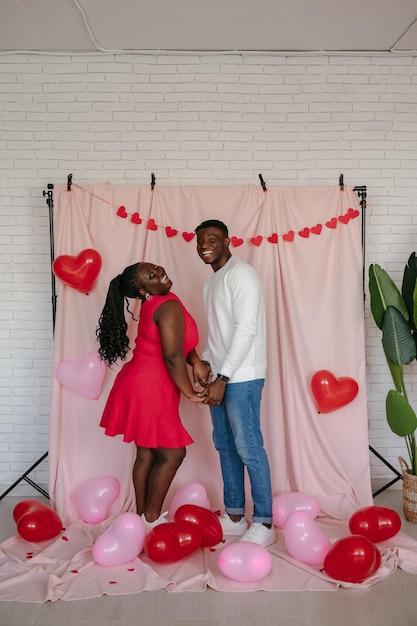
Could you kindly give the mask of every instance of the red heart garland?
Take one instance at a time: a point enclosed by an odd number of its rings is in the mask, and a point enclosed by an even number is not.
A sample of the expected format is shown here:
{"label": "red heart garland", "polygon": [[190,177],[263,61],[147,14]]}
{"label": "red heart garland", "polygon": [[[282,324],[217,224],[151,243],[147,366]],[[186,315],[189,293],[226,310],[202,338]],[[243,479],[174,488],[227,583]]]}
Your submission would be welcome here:
{"label": "red heart garland", "polygon": [[167,226],[166,229],[166,236],[169,237],[174,237],[176,234],[177,236],[178,231],[169,226]]}
{"label": "red heart garland", "polygon": [[260,235],[256,236],[258,237],[252,237],[250,240],[250,242],[254,245],[259,247],[261,245],[263,237]]}
{"label": "red heart garland", "polygon": [[157,224],[156,224],[154,219],[152,218],[148,220],[147,229],[154,231],[156,231],[158,228]]}
{"label": "red heart garland", "polygon": [[140,214],[137,212],[136,212],[132,215],[131,219],[131,223],[132,222],[136,224],[140,224],[142,223],[142,219],[140,218]]}
{"label": "red heart garland", "polygon": [[335,217],[330,220],[326,222],[326,227],[330,228],[331,229],[335,229],[337,225],[337,220]]}
{"label": "red heart garland", "polygon": [[300,236],[304,238],[308,238],[310,233],[310,229],[307,227],[302,230],[298,232],[299,236]]}
{"label": "red heart garland", "polygon": [[278,237],[277,233],[272,233],[268,238],[268,240],[269,242],[274,244],[278,243]]}
{"label": "red heart garland", "polygon": [[291,230],[287,233],[283,235],[283,240],[285,241],[292,242],[294,239],[294,231]]}
{"label": "red heart garland", "polygon": [[127,218],[128,215],[124,206],[120,206],[118,210],[117,211],[117,216],[118,216],[122,218]]}
{"label": "red heart garland", "polygon": [[244,240],[235,236],[232,236],[231,241],[233,247],[237,247],[241,246],[244,242]]}
{"label": "red heart garland", "polygon": [[339,221],[344,224],[346,225],[350,220],[351,219],[349,214],[345,214],[338,217]]}
{"label": "red heart garland", "polygon": [[311,230],[312,233],[317,235],[321,235],[320,234],[322,230],[322,224],[317,224],[317,225],[312,227]]}
{"label": "red heart garland", "polygon": [[348,211],[348,215],[350,215],[350,218],[353,219],[354,219],[359,216],[359,211],[357,210],[352,209],[354,208],[349,208]]}
{"label": "red heart garland", "polygon": [[189,232],[184,232],[183,231],[182,236],[186,242],[190,242],[195,236],[195,233]]}
{"label": "red heart garland", "polygon": [[311,382],[311,388],[317,409],[321,413],[327,413],[338,409],[353,401],[357,395],[359,389],[358,384],[354,379],[346,377],[336,378],[329,370],[319,370],[313,376]]}

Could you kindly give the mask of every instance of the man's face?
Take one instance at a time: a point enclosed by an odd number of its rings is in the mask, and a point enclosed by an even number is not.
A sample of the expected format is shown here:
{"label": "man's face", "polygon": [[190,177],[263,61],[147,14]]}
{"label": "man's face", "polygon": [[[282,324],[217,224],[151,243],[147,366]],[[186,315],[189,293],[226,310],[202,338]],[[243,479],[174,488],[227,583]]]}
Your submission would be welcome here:
{"label": "man's face", "polygon": [[230,241],[225,235],[223,231],[216,227],[207,227],[198,231],[197,236],[197,252],[201,259],[207,264],[211,264],[214,270],[221,268],[227,261],[230,257],[229,245]]}

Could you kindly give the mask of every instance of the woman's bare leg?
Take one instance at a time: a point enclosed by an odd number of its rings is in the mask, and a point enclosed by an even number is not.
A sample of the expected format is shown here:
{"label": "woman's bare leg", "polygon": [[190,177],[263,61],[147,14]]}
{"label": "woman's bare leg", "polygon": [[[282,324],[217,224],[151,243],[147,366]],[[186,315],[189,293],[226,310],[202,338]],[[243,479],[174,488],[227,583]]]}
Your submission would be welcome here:
{"label": "woman's bare leg", "polygon": [[148,501],[150,477],[156,457],[156,450],[145,448],[138,446],[136,458],[133,468],[132,475],[136,498],[137,512],[140,515],[145,512],[146,506]]}
{"label": "woman's bare leg", "polygon": [[148,491],[148,497],[145,512],[146,519],[150,522],[154,521],[160,516],[164,500],[177,471],[184,459],[186,454],[186,450],[184,446],[183,448],[160,448],[153,450],[155,454],[151,472],[149,476]]}

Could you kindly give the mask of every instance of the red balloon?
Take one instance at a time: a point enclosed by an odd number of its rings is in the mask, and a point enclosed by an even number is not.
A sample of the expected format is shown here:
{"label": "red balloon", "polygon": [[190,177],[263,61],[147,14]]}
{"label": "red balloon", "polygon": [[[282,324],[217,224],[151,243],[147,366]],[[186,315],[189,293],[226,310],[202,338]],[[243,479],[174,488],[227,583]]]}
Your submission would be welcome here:
{"label": "red balloon", "polygon": [[95,249],[85,249],[76,256],[66,255],[62,255],[56,258],[52,265],[52,269],[56,276],[60,278],[66,284],[83,293],[88,293],[94,286],[102,265],[102,260],[100,255]]}
{"label": "red balloon", "polygon": [[151,560],[161,563],[170,563],[178,561],[192,554],[200,547],[201,541],[201,533],[196,525],[185,522],[168,522],[157,526],[150,531],[146,536],[144,544],[144,550],[146,554]]}
{"label": "red balloon", "polygon": [[351,402],[357,396],[359,388],[357,383],[354,379],[347,377],[336,378],[329,370],[319,370],[313,376],[311,382],[311,387],[317,409],[321,413],[325,413],[333,411],[342,407]]}
{"label": "red balloon", "polygon": [[196,525],[199,529],[201,533],[201,547],[210,547],[218,544],[223,539],[223,533],[219,518],[215,513],[205,508],[198,505],[188,504],[184,504],[177,509],[174,516],[175,521],[180,522],[188,522]]}
{"label": "red balloon", "polygon": [[25,540],[33,542],[37,542],[49,540],[59,535],[62,530],[62,521],[56,512],[50,507],[37,501],[31,500],[26,500],[18,503],[13,510],[13,518],[17,525],[18,534]]}
{"label": "red balloon", "polygon": [[331,547],[324,560],[324,570],[328,575],[337,580],[353,583],[360,583],[373,575],[379,569],[381,562],[381,556],[377,547],[365,537],[357,535],[351,535],[335,542]]}
{"label": "red balloon", "polygon": [[351,517],[349,521],[349,528],[352,534],[361,535],[373,542],[376,543],[390,539],[400,531],[401,525],[401,519],[397,512],[388,508],[376,506],[370,506],[357,510]]}

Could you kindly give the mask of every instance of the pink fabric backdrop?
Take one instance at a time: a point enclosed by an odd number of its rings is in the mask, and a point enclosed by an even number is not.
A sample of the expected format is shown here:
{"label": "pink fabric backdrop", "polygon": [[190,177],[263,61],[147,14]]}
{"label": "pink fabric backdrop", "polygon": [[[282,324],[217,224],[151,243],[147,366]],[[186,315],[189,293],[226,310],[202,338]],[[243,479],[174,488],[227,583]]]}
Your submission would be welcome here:
{"label": "pink fabric backdrop", "polygon": [[[371,504],[366,402],[360,213],[345,224],[337,219],[358,206],[357,195],[347,187],[343,193],[338,187],[298,188],[293,187],[269,188],[265,194],[259,186],[225,187],[154,187],[127,187],[98,184],[84,189],[74,184],[70,193],[63,184],[54,188],[56,255],[75,255],[87,248],[98,250],[104,262],[95,288],[88,296],[58,281],[58,300],[55,336],[54,367],[62,360],[77,359],[96,349],[95,331],[110,279],[130,264],[142,259],[164,265],[173,282],[173,288],[197,320],[203,347],[206,327],[202,301],[202,284],[212,270],[201,262],[195,250],[195,240],[184,240],[204,218],[220,218],[228,224],[231,236],[242,240],[241,246],[231,246],[232,252],[251,263],[259,273],[264,286],[268,329],[268,371],[262,406],[262,423],[271,464],[274,495],[283,491],[303,491],[315,496],[326,514],[346,519],[359,507]],[[98,424],[115,372],[108,370],[99,400],[88,400],[64,388],[53,376],[50,447],[50,495],[65,524],[78,518],[70,497],[76,485],[94,476],[111,475],[119,479],[122,492],[111,513],[133,509],[133,497],[130,470],[135,450],[117,438],[106,438]],[[212,443],[209,411],[182,400],[183,421],[195,440],[168,496],[167,506],[178,487],[192,480],[205,484],[214,509],[222,507],[219,461]],[[349,376],[359,383],[359,394],[353,402],[334,412],[319,415],[314,404],[310,387],[311,376],[320,369],[330,370],[336,377]],[[174,237],[167,237],[167,226],[179,231]],[[134,337],[137,323],[130,321],[129,334]],[[147,226],[151,217],[159,229],[151,231]],[[131,222],[134,213],[139,213],[142,224]],[[116,215],[119,208],[125,207],[126,218]],[[267,241],[276,232],[279,243]],[[250,239],[262,236],[261,243]]]}
{"label": "pink fabric backdrop", "polygon": [[[95,331],[110,279],[128,265],[142,259],[164,265],[174,284],[174,290],[197,320],[203,347],[206,330],[202,299],[202,284],[211,271],[197,256],[192,230],[204,219],[217,218],[229,224],[233,253],[250,262],[258,271],[264,286],[268,329],[268,371],[262,405],[262,425],[271,466],[274,496],[285,491],[301,491],[316,497],[322,509],[318,523],[331,542],[349,534],[348,519],[357,510],[372,503],[368,452],[360,218],[357,197],[351,188],[269,188],[265,194],[260,187],[155,187],[127,187],[98,184],[84,189],[73,183],[70,193],[63,184],[54,187],[56,256],[77,254],[90,247],[100,253],[103,263],[96,285],[87,296],[57,280],[58,291],[53,370],[63,361],[76,360],[97,349]],[[221,574],[216,559],[223,546],[202,550],[178,563],[160,566],[142,554],[127,565],[109,568],[98,566],[92,557],[92,544],[120,513],[135,510],[131,471],[136,447],[105,435],[98,425],[104,405],[118,367],[107,371],[98,400],[87,399],[61,385],[53,374],[49,456],[51,501],[66,527],[59,537],[43,544],[29,544],[16,535],[0,545],[0,599],[44,602],[48,600],[83,598],[164,588],[171,591],[214,589],[228,591],[317,589],[336,589],[341,585],[319,569],[302,564],[288,555],[282,529],[277,529],[277,543],[270,547],[274,566],[268,577],[256,583],[237,583]],[[212,510],[222,509],[222,488],[218,457],[212,444],[209,411],[182,400],[182,418],[194,441],[167,497],[166,510],[178,489],[194,480],[206,486]],[[81,521],[71,496],[80,483],[101,476],[113,476],[120,482],[120,493],[104,522],[92,526]],[[360,387],[357,397],[343,408],[327,413],[317,413],[310,386],[312,375],[325,368],[338,377],[354,378]],[[380,545],[383,566],[360,586],[372,585],[398,568],[417,573],[417,547],[413,540],[400,535]],[[137,324],[131,319],[128,332],[133,341]],[[151,218],[158,228],[149,229]],[[138,314],[138,301],[131,306]],[[251,516],[250,497],[247,512]]]}

